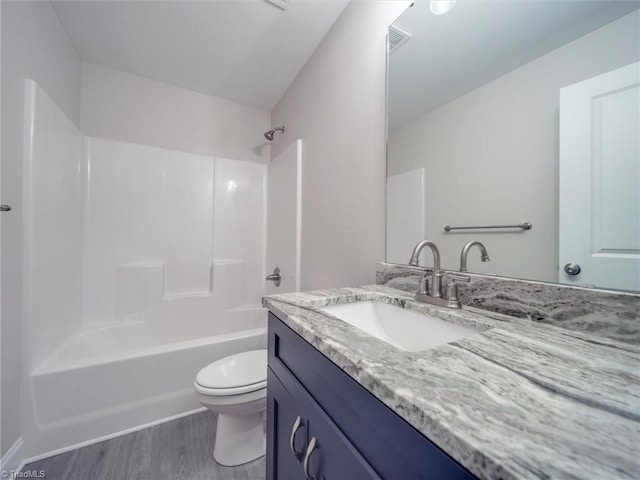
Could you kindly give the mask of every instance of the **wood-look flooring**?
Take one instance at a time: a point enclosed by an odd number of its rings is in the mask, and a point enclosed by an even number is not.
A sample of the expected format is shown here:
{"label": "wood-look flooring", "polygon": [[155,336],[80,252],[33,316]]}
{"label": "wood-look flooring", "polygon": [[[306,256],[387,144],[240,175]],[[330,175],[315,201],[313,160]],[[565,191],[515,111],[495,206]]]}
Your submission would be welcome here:
{"label": "wood-look flooring", "polygon": [[213,460],[214,433],[216,417],[212,412],[206,411],[115,438],[28,464],[21,471],[43,471],[45,480],[222,480],[260,480],[266,478],[265,456],[251,463],[235,467],[222,467]]}

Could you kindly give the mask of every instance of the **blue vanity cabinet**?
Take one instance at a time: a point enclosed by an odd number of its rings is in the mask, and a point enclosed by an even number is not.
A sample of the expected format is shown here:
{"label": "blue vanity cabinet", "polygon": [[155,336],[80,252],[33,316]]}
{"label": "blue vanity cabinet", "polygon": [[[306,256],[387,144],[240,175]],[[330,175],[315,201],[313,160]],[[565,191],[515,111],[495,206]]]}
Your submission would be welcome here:
{"label": "blue vanity cabinet", "polygon": [[269,451],[267,465],[268,473],[267,478],[280,480],[312,478],[317,479],[376,479],[380,478],[348,440],[296,380],[290,377],[285,377],[282,382],[273,372],[268,371],[268,389],[272,389],[268,396],[268,417],[274,420],[273,430],[268,427],[268,431],[278,432],[269,439],[273,449]]}
{"label": "blue vanity cabinet", "polygon": [[302,478],[302,466],[301,462],[307,446],[308,421],[299,414],[299,410],[292,395],[286,389],[269,368],[268,373],[267,432],[278,432],[278,434],[268,437],[267,445],[268,471],[270,472],[269,479],[287,479]]}
{"label": "blue vanity cabinet", "polygon": [[[391,480],[422,479],[471,480],[475,477],[384,404],[270,312],[268,337],[269,361],[267,394],[268,400],[267,479],[282,480],[292,478],[304,479],[303,458],[315,437],[315,448],[309,456],[308,474],[319,479],[355,479],[386,478]],[[295,456],[290,447],[291,434],[298,416],[301,424],[294,437]]]}

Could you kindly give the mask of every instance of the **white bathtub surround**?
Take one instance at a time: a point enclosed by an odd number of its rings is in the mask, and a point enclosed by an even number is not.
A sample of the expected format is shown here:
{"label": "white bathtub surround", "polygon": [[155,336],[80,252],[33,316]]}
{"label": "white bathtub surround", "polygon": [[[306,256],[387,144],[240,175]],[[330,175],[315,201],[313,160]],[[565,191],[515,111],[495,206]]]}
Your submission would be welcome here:
{"label": "white bathtub surround", "polygon": [[0,460],[0,475],[4,472],[16,472],[21,471],[25,464],[23,454],[24,441],[21,436],[5,453]]}
{"label": "white bathtub surround", "polygon": [[23,204],[24,216],[24,288],[23,310],[29,320],[27,369],[31,369],[41,362],[66,338],[81,325],[82,239],[81,175],[82,161],[82,134],[42,89],[33,81],[27,80],[25,86],[25,140]]}
{"label": "white bathtub surround", "polygon": [[264,292],[264,267],[266,247],[266,165],[223,158],[216,158],[213,238],[214,277],[222,274],[215,271],[216,263],[232,279],[239,280],[239,284],[227,284],[227,278],[213,286],[226,300],[226,308],[233,308],[245,305],[259,306]]}
{"label": "white bathtub surround", "polygon": [[193,392],[192,382],[196,372],[209,362],[243,351],[266,347],[266,311],[259,306],[263,288],[265,245],[265,164],[180,152],[99,138],[84,137],[35,83],[29,82],[25,183],[26,255],[25,308],[27,313],[25,373],[24,456],[29,459],[40,458],[201,409]]}
{"label": "white bathtub surround", "polygon": [[[158,421],[176,417],[197,410],[200,406],[193,392],[192,382],[196,372],[206,364],[235,353],[264,347],[266,343],[266,314],[261,308],[234,315],[227,315],[224,322],[192,325],[188,318],[177,318],[172,322],[153,322],[134,325],[118,324],[111,327],[90,327],[77,333],[37,370],[31,376],[36,421],[39,427],[38,435],[31,439],[29,455],[31,459],[65,451],[125,432],[145,427]],[[177,330],[194,335],[191,339],[177,337],[173,343],[169,343]]]}
{"label": "white bathtub surround", "polygon": [[180,310],[194,304],[209,304],[205,312],[217,307],[232,308],[260,304],[264,255],[264,189],[265,165],[180,152],[109,140],[89,138],[87,142],[88,170],[86,205],[83,311],[85,322],[94,324],[144,315],[151,309],[157,316],[163,309]]}

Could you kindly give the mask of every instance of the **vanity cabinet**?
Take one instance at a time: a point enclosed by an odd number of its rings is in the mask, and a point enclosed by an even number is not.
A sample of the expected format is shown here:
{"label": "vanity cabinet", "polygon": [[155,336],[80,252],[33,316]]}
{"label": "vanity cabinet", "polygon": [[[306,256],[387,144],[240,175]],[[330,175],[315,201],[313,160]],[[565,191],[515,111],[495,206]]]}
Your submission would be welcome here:
{"label": "vanity cabinet", "polygon": [[412,479],[425,478],[455,480],[474,479],[472,475],[301,337],[269,312],[268,356],[267,479],[274,480],[314,478],[319,479]]}
{"label": "vanity cabinet", "polygon": [[275,444],[276,461],[272,465],[273,475],[268,478],[279,479],[315,478],[374,479],[379,477],[332,421],[295,380],[289,377],[283,382],[272,372],[268,372],[268,388],[273,388],[273,394],[268,402],[271,406],[270,413],[275,423],[274,431],[280,432],[272,440]]}

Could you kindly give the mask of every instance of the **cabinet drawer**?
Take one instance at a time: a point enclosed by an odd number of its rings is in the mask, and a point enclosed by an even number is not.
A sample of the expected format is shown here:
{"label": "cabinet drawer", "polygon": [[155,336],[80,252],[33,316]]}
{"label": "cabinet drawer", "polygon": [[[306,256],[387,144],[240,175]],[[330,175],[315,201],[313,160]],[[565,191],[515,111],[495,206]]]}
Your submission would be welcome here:
{"label": "cabinet drawer", "polygon": [[384,404],[270,312],[269,317],[269,366],[279,378],[289,375],[295,377],[349,441],[379,475],[388,479],[446,478],[450,480],[469,480],[475,477]]}

